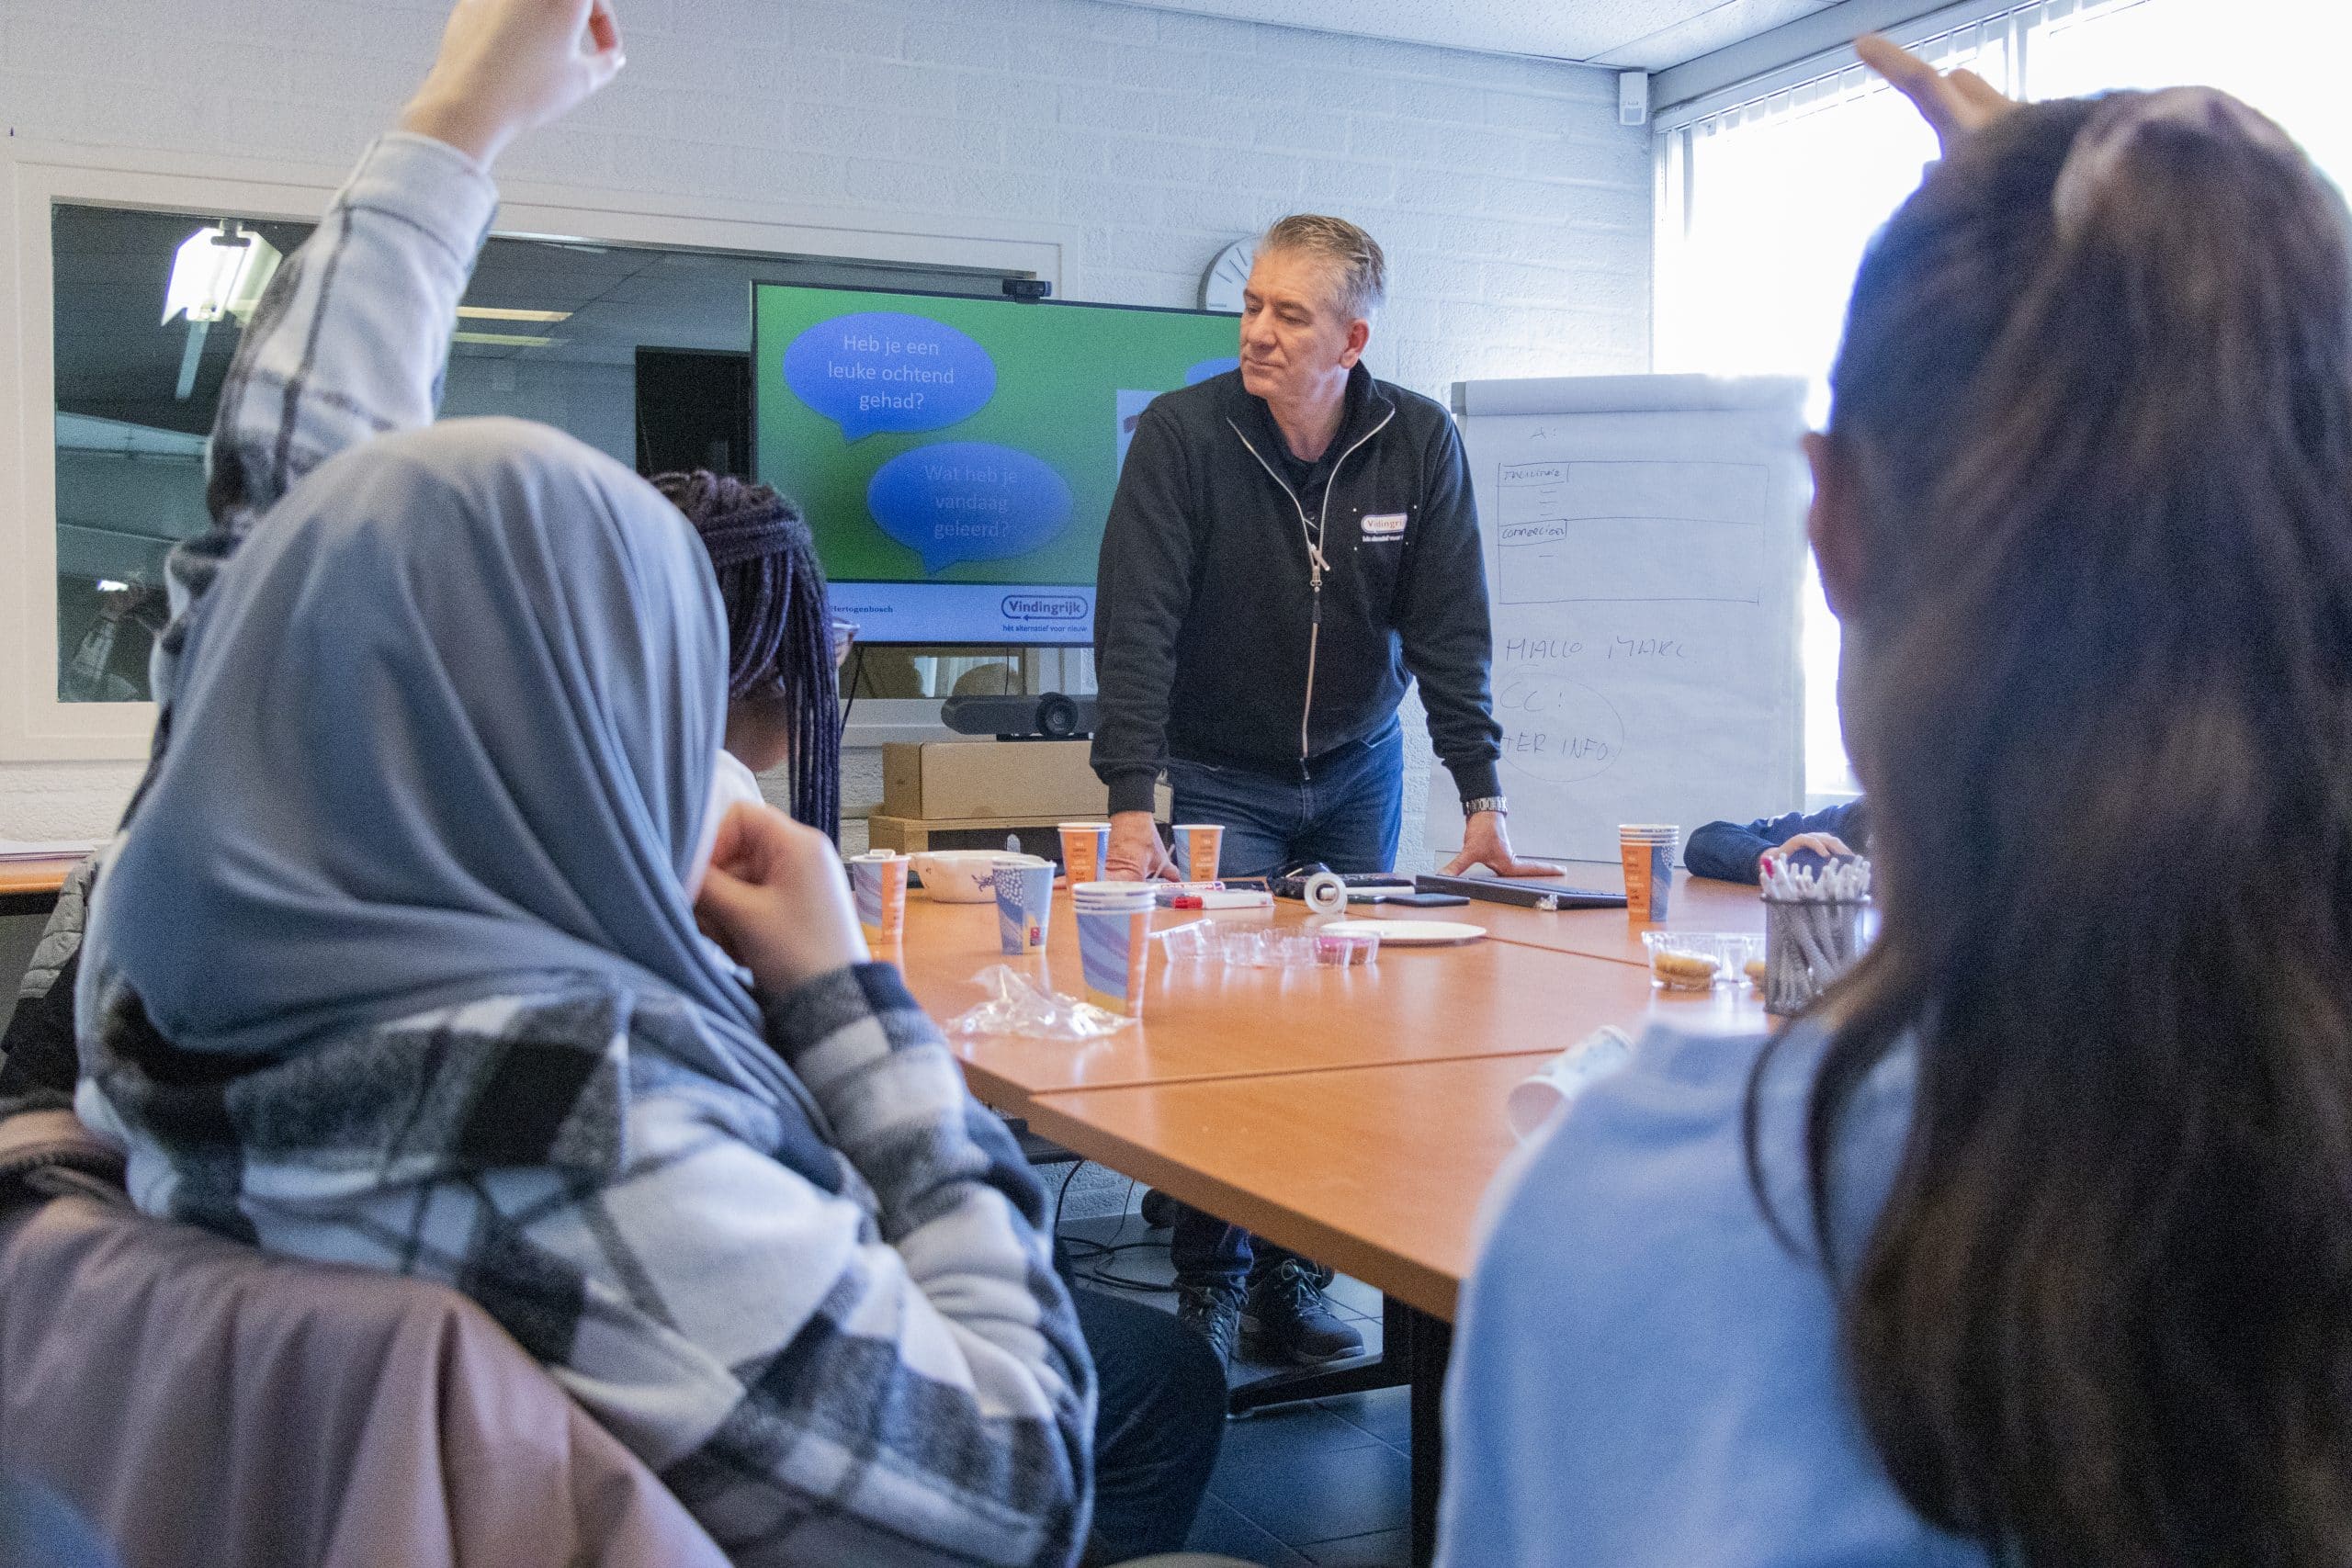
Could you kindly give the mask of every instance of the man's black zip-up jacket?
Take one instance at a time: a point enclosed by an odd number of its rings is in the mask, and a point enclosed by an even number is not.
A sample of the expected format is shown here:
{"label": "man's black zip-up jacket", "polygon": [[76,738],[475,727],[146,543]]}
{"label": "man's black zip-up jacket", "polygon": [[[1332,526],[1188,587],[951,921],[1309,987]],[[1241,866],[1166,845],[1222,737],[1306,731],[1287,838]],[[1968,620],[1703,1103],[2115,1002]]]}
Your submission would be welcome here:
{"label": "man's black zip-up jacket", "polygon": [[1340,431],[1301,490],[1293,487],[1284,441],[1263,401],[1247,393],[1236,370],[1157,398],[1140,416],[1111,509],[1099,564],[1095,629],[1100,711],[1091,758],[1116,811],[1152,809],[1154,780],[1167,758],[1243,767],[1290,778],[1311,776],[1317,758],[1375,734],[1393,718],[1411,677],[1419,681],[1434,748],[1466,800],[1497,794],[1501,730],[1491,715],[1488,603],[1469,472],[1457,432],[1439,403],[1374,378],[1360,365],[1351,372]]}

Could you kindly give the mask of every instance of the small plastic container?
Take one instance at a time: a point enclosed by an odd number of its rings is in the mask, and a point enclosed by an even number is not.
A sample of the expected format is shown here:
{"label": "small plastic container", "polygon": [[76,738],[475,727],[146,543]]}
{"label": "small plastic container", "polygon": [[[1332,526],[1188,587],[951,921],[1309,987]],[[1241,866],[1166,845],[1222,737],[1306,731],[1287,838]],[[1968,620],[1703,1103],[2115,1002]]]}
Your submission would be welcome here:
{"label": "small plastic container", "polygon": [[1655,987],[1666,990],[1702,992],[1718,986],[1747,983],[1747,964],[1764,954],[1763,938],[1750,934],[1668,931],[1646,931],[1642,936],[1650,959]]}
{"label": "small plastic container", "polygon": [[1268,966],[1263,950],[1268,940],[1276,938],[1276,933],[1258,928],[1220,930],[1216,934],[1219,953],[1227,967],[1249,968]]}
{"label": "small plastic container", "polygon": [[1329,967],[1353,967],[1376,964],[1381,935],[1376,931],[1356,930],[1321,931],[1315,934],[1314,939],[1317,964]]}
{"label": "small plastic container", "polygon": [[1203,961],[1222,957],[1219,939],[1214,924],[1205,918],[1155,934],[1162,941],[1165,953],[1171,963]]}
{"label": "small plastic container", "polygon": [[1312,935],[1268,931],[1261,934],[1262,952],[1265,955],[1266,966],[1288,969],[1312,967],[1321,962],[1318,952],[1318,938]]}

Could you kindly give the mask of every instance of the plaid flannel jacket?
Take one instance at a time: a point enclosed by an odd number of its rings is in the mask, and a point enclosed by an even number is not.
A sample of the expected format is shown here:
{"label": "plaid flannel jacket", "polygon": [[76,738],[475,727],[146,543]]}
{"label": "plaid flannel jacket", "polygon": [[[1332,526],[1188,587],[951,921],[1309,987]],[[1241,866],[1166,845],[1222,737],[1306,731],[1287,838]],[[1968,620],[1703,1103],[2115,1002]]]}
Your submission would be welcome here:
{"label": "plaid flannel jacket", "polygon": [[[132,993],[100,977],[83,1018],[82,1118],[126,1145],[136,1201],[287,1254],[433,1277],[475,1298],[664,1480],[738,1563],[1062,1565],[1076,1558],[1088,1521],[1093,1378],[1069,1303],[1051,1267],[1042,1193],[1001,1123],[971,1100],[944,1043],[887,964],[828,976],[768,1010],[767,1036],[816,1109],[772,1103],[692,1069],[684,1004],[599,987],[492,998],[429,1012],[278,1062],[192,1061],[155,1033]],[[211,530],[175,549],[168,566],[175,616],[156,652],[157,755],[168,742],[173,677],[188,611],[270,506],[310,469],[354,442],[433,418],[456,310],[496,203],[479,166],[435,141],[394,133],[374,145],[308,243],[285,262],[247,331],[223,392],[210,453]]]}

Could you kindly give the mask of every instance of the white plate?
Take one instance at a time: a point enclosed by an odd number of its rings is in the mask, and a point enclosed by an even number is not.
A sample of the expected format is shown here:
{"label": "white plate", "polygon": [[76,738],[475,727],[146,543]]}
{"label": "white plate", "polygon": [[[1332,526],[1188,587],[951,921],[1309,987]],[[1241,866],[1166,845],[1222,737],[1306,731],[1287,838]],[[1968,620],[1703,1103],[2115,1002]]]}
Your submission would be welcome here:
{"label": "white plate", "polygon": [[1367,931],[1378,933],[1384,947],[1461,945],[1483,940],[1488,935],[1487,929],[1453,921],[1375,919],[1335,921],[1315,929],[1322,932]]}

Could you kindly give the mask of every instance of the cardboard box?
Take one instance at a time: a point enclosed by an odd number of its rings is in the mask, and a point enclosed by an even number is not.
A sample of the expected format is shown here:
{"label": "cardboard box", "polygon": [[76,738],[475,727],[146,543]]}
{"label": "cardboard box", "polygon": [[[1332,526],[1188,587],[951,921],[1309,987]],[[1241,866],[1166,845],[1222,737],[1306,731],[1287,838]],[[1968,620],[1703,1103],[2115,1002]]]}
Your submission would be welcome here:
{"label": "cardboard box", "polygon": [[1102,818],[1108,811],[1108,791],[1091,768],[1089,740],[1043,740],[906,743],[885,743],[883,816],[912,820],[1033,819]]}

